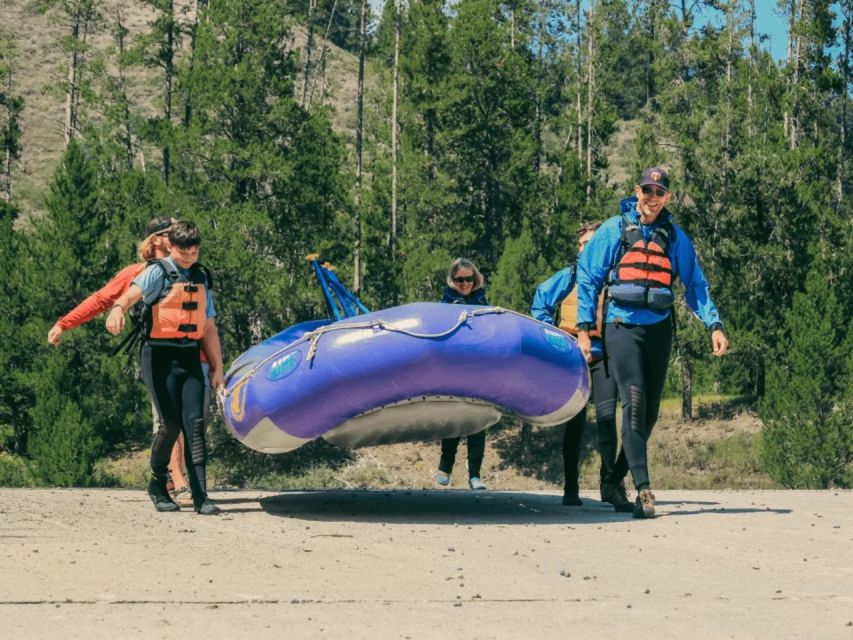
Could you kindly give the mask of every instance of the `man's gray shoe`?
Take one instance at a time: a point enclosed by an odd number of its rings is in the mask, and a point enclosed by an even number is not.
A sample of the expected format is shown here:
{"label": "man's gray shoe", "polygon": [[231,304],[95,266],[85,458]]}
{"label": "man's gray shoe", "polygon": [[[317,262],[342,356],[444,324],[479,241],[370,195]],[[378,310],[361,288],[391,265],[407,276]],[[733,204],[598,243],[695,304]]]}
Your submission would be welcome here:
{"label": "man's gray shoe", "polygon": [[635,502],[633,513],[633,518],[644,519],[650,519],[655,517],[655,496],[649,488],[640,490]]}
{"label": "man's gray shoe", "polygon": [[195,508],[195,511],[200,515],[216,515],[222,512],[220,509],[215,503],[208,499],[205,499],[203,503]]}

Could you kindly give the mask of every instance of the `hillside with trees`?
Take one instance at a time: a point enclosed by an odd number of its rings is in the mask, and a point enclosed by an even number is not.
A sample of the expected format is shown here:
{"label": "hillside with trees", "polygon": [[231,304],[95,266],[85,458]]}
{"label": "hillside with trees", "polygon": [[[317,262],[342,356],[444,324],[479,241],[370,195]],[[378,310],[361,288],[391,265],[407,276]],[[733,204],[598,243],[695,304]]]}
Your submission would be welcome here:
{"label": "hillside with trees", "polygon": [[110,355],[112,343],[98,321],[69,333],[55,350],[44,339],[52,323],[134,258],[135,245],[149,216],[184,216],[200,224],[204,238],[203,261],[213,269],[226,363],[275,330],[325,313],[303,256],[314,251],[327,256],[371,308],[438,298],[450,258],[466,254],[482,265],[493,303],[526,312],[534,285],[575,258],[573,236],[580,222],[609,218],[643,166],[661,164],[672,168],[674,218],[693,238],[735,352],[712,363],[706,331],[681,303],[669,391],[682,398],[684,420],[693,417],[692,395],[711,391],[745,399],[762,414],[762,464],[785,487],[853,486],[853,271],[851,99],[851,0],[779,0],[778,9],[788,20],[788,52],[784,61],[771,58],[756,27],[755,0],[664,3],[660,0],[459,0],[389,0],[375,17],[364,0],[315,0],[13,0],[4,4],[0,41],[0,122],[2,155],[0,215],[5,312],[0,319],[0,483],[90,484],[96,460],[145,440],[151,414],[131,361]]}

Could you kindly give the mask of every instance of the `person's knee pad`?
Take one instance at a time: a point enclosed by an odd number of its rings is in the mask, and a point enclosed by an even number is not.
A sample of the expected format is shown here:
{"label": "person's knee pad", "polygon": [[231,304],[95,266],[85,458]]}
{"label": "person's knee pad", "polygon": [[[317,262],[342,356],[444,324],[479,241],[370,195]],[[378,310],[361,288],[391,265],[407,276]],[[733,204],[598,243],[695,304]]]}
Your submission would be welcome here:
{"label": "person's knee pad", "polygon": [[153,438],[152,447],[152,451],[161,451],[165,447],[168,440],[168,433],[165,424],[161,421],[158,429],[155,433]]}
{"label": "person's knee pad", "polygon": [[648,436],[646,425],[645,406],[646,408],[645,396],[645,392],[643,388],[631,385],[630,390],[630,426],[632,431],[644,437]]}
{"label": "person's knee pad", "polygon": [[596,418],[596,422],[602,422],[614,419],[616,407],[616,402],[615,397],[595,404]]}
{"label": "person's knee pad", "polygon": [[194,421],[192,427],[192,434],[191,455],[193,464],[200,465],[206,463],[205,423],[203,418],[199,418]]}

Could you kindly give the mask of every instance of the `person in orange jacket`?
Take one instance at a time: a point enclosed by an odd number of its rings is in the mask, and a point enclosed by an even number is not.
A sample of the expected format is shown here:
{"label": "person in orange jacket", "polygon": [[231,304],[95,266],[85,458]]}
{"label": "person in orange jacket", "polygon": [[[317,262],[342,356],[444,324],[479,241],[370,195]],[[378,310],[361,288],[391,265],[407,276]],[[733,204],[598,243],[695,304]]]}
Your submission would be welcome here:
{"label": "person in orange jacket", "polygon": [[[56,321],[47,336],[49,344],[56,346],[60,344],[64,332],[69,331],[86,323],[110,309],[119,297],[128,289],[134,278],[142,273],[149,261],[165,258],[169,255],[170,248],[168,234],[175,219],[168,217],[155,217],[147,222],[144,239],[139,246],[138,254],[142,262],[135,263],[122,268],[110,281]],[[168,467],[172,482],[170,489],[173,496],[180,502],[189,497],[189,490],[184,471],[184,442],[182,436],[175,442]],[[152,402],[153,424],[153,432],[157,434],[162,420]]]}

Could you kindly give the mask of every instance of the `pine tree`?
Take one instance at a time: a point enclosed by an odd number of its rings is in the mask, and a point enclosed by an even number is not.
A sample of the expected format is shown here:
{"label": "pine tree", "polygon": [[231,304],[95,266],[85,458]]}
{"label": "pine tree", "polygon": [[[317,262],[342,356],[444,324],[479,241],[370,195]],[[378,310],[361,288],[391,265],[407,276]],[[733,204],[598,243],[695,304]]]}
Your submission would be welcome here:
{"label": "pine tree", "polygon": [[763,454],[768,470],[783,485],[794,488],[850,487],[853,480],[853,416],[849,399],[851,333],[847,322],[838,322],[845,316],[827,276],[829,272],[826,265],[818,263],[809,271],[804,291],[795,293],[791,310],[784,316],[784,341],[768,374],[767,392],[760,408],[765,425],[763,432]]}
{"label": "pine tree", "polygon": [[101,443],[95,432],[95,427],[76,399],[80,391],[75,387],[79,379],[69,373],[74,367],[75,353],[54,350],[47,354],[30,380],[36,399],[32,414],[34,428],[27,448],[35,463],[35,474],[45,483],[52,486],[78,486],[91,484],[93,464],[101,452]]}
{"label": "pine tree", "polygon": [[12,55],[14,49],[12,41],[4,36],[0,40],[0,164],[0,195],[7,203],[12,201],[12,166],[21,156],[21,135],[20,120],[24,105],[24,100],[22,96],[16,94],[15,79],[15,65]]}
{"label": "pine tree", "polygon": [[326,112],[321,108],[308,113],[294,99],[294,83],[299,68],[287,45],[291,34],[279,18],[285,4],[279,0],[225,1],[209,5],[204,22],[198,25],[191,65],[181,65],[178,81],[182,91],[192,94],[193,119],[176,137],[174,158],[176,211],[201,223],[203,238],[202,261],[213,269],[226,355],[241,352],[276,328],[314,316],[321,309],[303,256],[318,251],[342,265],[337,256],[349,256],[352,227],[347,198],[348,184],[342,174],[343,146],[331,130]]}
{"label": "pine tree", "polygon": [[510,239],[506,242],[504,251],[497,265],[496,272],[491,284],[489,299],[491,303],[523,313],[529,313],[535,287],[548,276],[550,271],[529,229],[525,228],[519,237]]}
{"label": "pine tree", "polygon": [[25,453],[32,423],[28,411],[34,399],[32,393],[21,376],[32,364],[32,349],[21,348],[26,342],[23,338],[21,329],[31,312],[26,298],[29,290],[27,247],[21,233],[15,229],[15,222],[19,214],[14,205],[0,201],[0,268],[5,275],[0,284],[0,294],[6,305],[5,311],[0,318],[0,446],[18,454]]}

